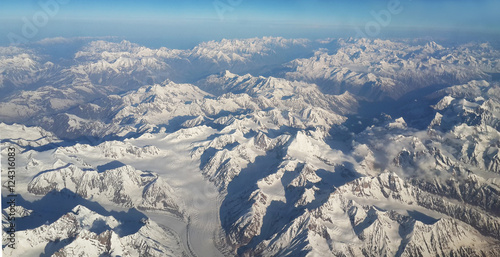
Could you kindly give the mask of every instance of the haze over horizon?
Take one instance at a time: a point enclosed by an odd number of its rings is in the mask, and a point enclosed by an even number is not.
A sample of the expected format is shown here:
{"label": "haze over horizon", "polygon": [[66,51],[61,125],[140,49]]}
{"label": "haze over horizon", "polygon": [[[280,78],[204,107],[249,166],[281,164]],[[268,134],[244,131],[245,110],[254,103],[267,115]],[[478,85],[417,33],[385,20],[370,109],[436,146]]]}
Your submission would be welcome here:
{"label": "haze over horizon", "polygon": [[[472,1],[462,0],[418,1],[404,0],[382,1],[307,1],[301,0],[268,2],[264,1],[227,0],[205,1],[188,0],[179,2],[173,1],[85,1],[51,0],[33,1],[0,1],[0,20],[2,20],[0,45],[8,45],[20,37],[22,42],[35,42],[45,38],[62,37],[99,37],[112,36],[153,47],[189,48],[203,41],[237,38],[272,36],[315,38],[363,36],[372,37],[450,37],[478,39],[497,39],[500,34],[500,18],[497,14],[500,9],[500,2],[490,0]],[[35,25],[35,32],[25,27]]]}

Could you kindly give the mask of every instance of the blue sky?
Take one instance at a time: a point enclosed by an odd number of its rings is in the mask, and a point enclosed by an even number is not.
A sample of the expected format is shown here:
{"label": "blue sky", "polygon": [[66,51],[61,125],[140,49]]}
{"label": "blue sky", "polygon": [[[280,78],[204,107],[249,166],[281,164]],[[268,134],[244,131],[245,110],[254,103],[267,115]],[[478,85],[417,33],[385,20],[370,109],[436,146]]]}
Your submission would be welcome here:
{"label": "blue sky", "polygon": [[[356,36],[358,31],[362,31],[364,35],[380,37],[398,31],[413,35],[415,31],[424,35],[428,32],[452,31],[466,34],[470,32],[496,35],[500,35],[500,0],[390,0],[378,1],[358,0],[344,1],[308,0],[211,0],[207,1],[185,0],[176,1],[166,0],[143,1],[121,0],[38,0],[0,0],[0,44],[5,45],[15,34],[31,42],[48,37],[105,36],[117,36],[153,46],[164,45],[178,47],[190,47],[200,41],[261,36],[276,36],[321,38],[343,36]],[[23,26],[37,17],[39,21],[36,33],[29,34],[23,33]],[[381,22],[374,14],[389,13],[388,3],[396,4],[401,12],[391,13],[389,19],[384,15]],[[49,14],[42,6],[48,3],[56,3],[55,11]],[[375,28],[373,24],[378,24],[379,28]],[[50,17],[45,22],[44,17]]]}

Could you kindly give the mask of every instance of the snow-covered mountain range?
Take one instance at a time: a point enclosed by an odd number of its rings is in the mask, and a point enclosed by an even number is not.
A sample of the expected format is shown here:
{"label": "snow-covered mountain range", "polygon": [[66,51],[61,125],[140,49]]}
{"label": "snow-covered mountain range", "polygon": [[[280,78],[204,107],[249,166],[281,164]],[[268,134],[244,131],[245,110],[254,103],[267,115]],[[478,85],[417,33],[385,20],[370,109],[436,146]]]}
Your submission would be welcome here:
{"label": "snow-covered mountain range", "polygon": [[[500,256],[500,51],[486,42],[454,46],[423,40],[332,39],[319,41],[277,38],[255,38],[203,43],[190,50],[151,49],[128,42],[92,41],[59,63],[49,58],[40,47],[0,47],[0,131],[3,159],[8,155],[8,147],[16,148],[17,238],[18,249],[8,248],[9,209],[3,209],[3,254],[13,256],[236,256]],[[7,198],[7,174],[2,173],[4,203]]]}

